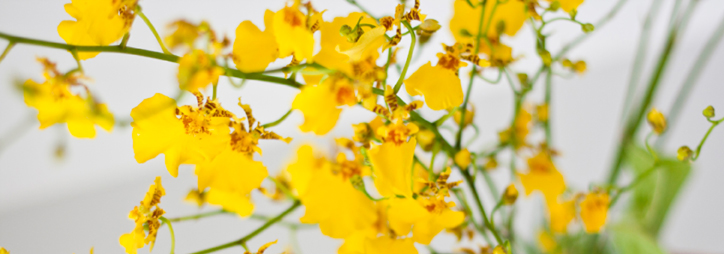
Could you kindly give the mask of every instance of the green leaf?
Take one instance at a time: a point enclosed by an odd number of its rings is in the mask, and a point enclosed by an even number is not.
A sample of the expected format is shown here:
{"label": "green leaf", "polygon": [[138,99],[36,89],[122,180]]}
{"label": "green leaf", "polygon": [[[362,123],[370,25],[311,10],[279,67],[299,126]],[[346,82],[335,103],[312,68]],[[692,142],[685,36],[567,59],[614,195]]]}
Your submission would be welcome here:
{"label": "green leaf", "polygon": [[654,254],[662,254],[667,253],[657,244],[656,240],[634,222],[629,222],[627,223],[623,222],[612,227],[611,228],[613,249],[612,253],[627,254],[637,254],[641,253]]}
{"label": "green leaf", "polygon": [[[627,214],[631,218],[650,236],[655,239],[657,238],[670,209],[687,178],[691,170],[691,165],[687,162],[682,162],[672,157],[664,157],[659,160],[656,171],[647,178],[642,181],[634,188]],[[636,146],[630,146],[627,150],[627,159],[631,166],[634,174],[637,175],[651,168],[654,163],[654,159],[646,149]]]}

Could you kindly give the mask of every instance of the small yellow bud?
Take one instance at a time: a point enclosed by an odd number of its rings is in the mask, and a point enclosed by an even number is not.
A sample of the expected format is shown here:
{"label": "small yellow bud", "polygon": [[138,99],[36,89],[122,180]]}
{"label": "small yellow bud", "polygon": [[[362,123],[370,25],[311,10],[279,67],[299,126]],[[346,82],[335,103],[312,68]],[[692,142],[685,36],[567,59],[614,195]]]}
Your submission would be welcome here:
{"label": "small yellow bud", "polygon": [[588,33],[594,31],[595,27],[590,23],[586,23],[581,25],[582,30],[584,33]]}
{"label": "small yellow bud", "polygon": [[523,85],[527,85],[528,83],[528,75],[525,73],[518,73],[517,76],[519,82]]}
{"label": "small yellow bud", "polygon": [[541,59],[542,61],[545,66],[550,66],[552,62],[552,58],[551,53],[545,50],[541,50],[538,52]]}
{"label": "small yellow bud", "polygon": [[711,118],[715,117],[715,109],[711,105],[709,106],[703,110],[703,115],[707,118]]}
{"label": "small yellow bud", "polygon": [[686,161],[690,160],[693,156],[693,151],[687,146],[682,146],[678,149],[677,154],[677,159],[681,161]]}
{"label": "small yellow bud", "polygon": [[652,108],[650,112],[648,113],[647,118],[649,125],[653,128],[654,132],[658,135],[662,134],[666,129],[667,125],[666,120],[663,114],[655,108]]}
{"label": "small yellow bud", "polygon": [[465,169],[470,165],[471,161],[471,155],[467,148],[465,148],[461,150],[455,155],[454,160],[455,164],[459,166],[461,169]]}
{"label": "small yellow bud", "polygon": [[560,7],[560,2],[556,0],[556,1],[551,2],[549,6],[548,10],[553,11],[557,11]]}
{"label": "small yellow bud", "polygon": [[507,252],[506,252],[504,247],[501,245],[499,245],[495,247],[493,251],[493,254],[507,254]]}
{"label": "small yellow bud", "polygon": [[568,68],[572,68],[573,66],[573,62],[569,59],[566,58],[561,61],[562,66]]}
{"label": "small yellow bud", "polygon": [[581,73],[585,72],[587,68],[587,65],[585,61],[578,61],[574,64],[573,69],[574,71],[580,74]]}
{"label": "small yellow bud", "polygon": [[495,157],[489,157],[485,165],[485,169],[488,170],[492,170],[498,167],[498,165],[497,161]]}
{"label": "small yellow bud", "polygon": [[510,205],[514,204],[518,197],[519,193],[517,189],[514,184],[510,184],[505,190],[502,197],[503,203],[506,205]]}
{"label": "small yellow bud", "polygon": [[[467,110],[465,114],[465,119],[463,127],[465,127],[471,124],[475,115],[475,109],[474,107],[472,108]],[[460,125],[460,121],[462,116],[462,110],[458,110],[453,114],[453,118],[456,123],[456,124]]]}
{"label": "small yellow bud", "polygon": [[436,136],[434,132],[425,128],[417,133],[417,141],[421,147],[424,151],[431,151],[435,142],[435,138]]}

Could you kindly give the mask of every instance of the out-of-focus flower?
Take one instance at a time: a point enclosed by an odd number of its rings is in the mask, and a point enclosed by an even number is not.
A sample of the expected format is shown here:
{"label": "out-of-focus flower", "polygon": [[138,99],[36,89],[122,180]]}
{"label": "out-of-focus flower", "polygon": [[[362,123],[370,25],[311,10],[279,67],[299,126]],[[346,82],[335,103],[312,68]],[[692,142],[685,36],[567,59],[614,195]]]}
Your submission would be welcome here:
{"label": "out-of-focus flower", "polygon": [[[135,222],[135,228],[129,233],[124,234],[120,237],[119,242],[125,249],[127,254],[136,254],[138,249],[148,244],[151,251],[153,248],[158,230],[161,224],[159,218],[166,212],[157,205],[160,203],[160,198],[165,195],[165,190],[161,184],[161,176],[155,178],[154,184],[150,186],[148,191],[138,207],[137,205],[129,214],[129,218]],[[148,229],[148,235],[145,234],[144,225],[147,225]]]}
{"label": "out-of-focus flower", "polygon": [[580,215],[587,233],[598,233],[605,224],[607,216],[610,200],[608,194],[604,193],[599,193],[594,192],[586,194],[586,195],[584,200],[580,203]]}
{"label": "out-of-focus flower", "polygon": [[[120,39],[129,31],[135,17],[135,11],[137,4],[136,0],[74,0],[64,6],[67,13],[73,17],[77,21],[65,20],[59,24],[57,29],[60,36],[66,43],[74,45],[95,46],[106,46]],[[79,52],[78,57],[83,60],[95,57],[99,52]]]}

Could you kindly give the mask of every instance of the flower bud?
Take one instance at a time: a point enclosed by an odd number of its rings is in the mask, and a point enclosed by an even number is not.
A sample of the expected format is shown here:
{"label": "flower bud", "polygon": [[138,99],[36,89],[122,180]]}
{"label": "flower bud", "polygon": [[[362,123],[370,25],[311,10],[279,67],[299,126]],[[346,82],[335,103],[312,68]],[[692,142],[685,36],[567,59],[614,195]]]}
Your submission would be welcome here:
{"label": "flower bud", "polygon": [[561,4],[560,3],[558,0],[554,0],[556,1],[551,2],[549,6],[548,10],[553,11],[557,11],[560,7]]}
{"label": "flower bud", "polygon": [[[465,127],[471,124],[475,115],[475,111],[474,106],[473,108],[466,110],[465,116],[465,120],[463,126],[464,127]],[[460,125],[462,114],[462,110],[458,110],[453,114],[453,118],[456,124]]]}
{"label": "flower bud", "polygon": [[423,150],[427,152],[432,151],[433,145],[435,144],[435,140],[436,134],[432,131],[427,129],[423,129],[416,134],[417,141]]}
{"label": "flower bud", "polygon": [[454,161],[456,165],[460,167],[461,169],[465,169],[470,165],[471,161],[471,155],[467,148],[465,148],[461,150],[454,156]]}
{"label": "flower bud", "polygon": [[703,110],[703,115],[707,118],[709,119],[715,117],[715,109],[711,105],[709,106]]}
{"label": "flower bud", "polygon": [[488,170],[492,170],[498,167],[498,163],[496,159],[496,158],[491,156],[491,157],[488,158],[485,164],[485,169]]}
{"label": "flower bud", "polygon": [[667,126],[666,120],[663,114],[655,108],[652,108],[650,112],[648,113],[647,118],[649,125],[653,128],[654,132],[658,135],[662,134],[665,130]]}
{"label": "flower bud", "polygon": [[514,184],[510,184],[505,190],[502,196],[503,203],[506,205],[510,205],[514,204],[517,199],[519,193],[517,189]]}
{"label": "flower bud", "polygon": [[441,28],[441,26],[437,20],[433,19],[426,19],[419,27],[418,32],[420,43],[426,43],[435,32]]}
{"label": "flower bud", "polygon": [[493,254],[507,254],[507,252],[506,252],[504,247],[501,245],[499,245],[495,247],[493,251]]}
{"label": "flower bud", "polygon": [[552,62],[552,58],[551,53],[545,50],[539,50],[538,53],[542,61],[545,66],[550,66]]}
{"label": "flower bud", "polygon": [[588,33],[594,31],[594,25],[593,25],[590,23],[586,23],[581,25],[581,28],[584,33]]}
{"label": "flower bud", "polygon": [[686,161],[690,160],[693,156],[693,151],[687,146],[682,146],[678,149],[677,154],[677,159],[681,161]]}

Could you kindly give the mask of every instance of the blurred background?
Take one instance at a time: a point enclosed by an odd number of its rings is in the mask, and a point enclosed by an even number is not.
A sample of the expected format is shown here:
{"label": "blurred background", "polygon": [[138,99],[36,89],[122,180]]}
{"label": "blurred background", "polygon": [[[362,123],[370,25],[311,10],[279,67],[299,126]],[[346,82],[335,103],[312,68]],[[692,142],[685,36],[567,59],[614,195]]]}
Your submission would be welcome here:
{"label": "blurred background", "polygon": [[[0,245],[14,253],[86,253],[94,245],[96,253],[123,253],[117,238],[134,227],[126,215],[142,198],[155,176],[161,176],[167,193],[160,204],[169,218],[218,209],[213,207],[198,208],[182,201],[188,191],[197,185],[192,167],[183,165],[176,179],[167,174],[162,156],[140,165],[134,160],[130,127],[116,126],[111,134],[100,130],[94,140],[72,138],[64,125],[39,130],[35,110],[25,106],[21,93],[14,85],[16,80],[42,79],[42,69],[35,57],[44,56],[57,63],[61,72],[75,68],[75,61],[67,51],[18,44],[0,64],[0,225]],[[586,190],[590,183],[604,183],[621,129],[621,112],[641,28],[652,1],[629,0],[612,20],[567,54],[572,60],[584,60],[589,64],[586,74],[554,78],[552,112],[553,146],[562,153],[557,165],[569,185],[579,190]],[[724,131],[720,127],[712,133],[664,227],[661,240],[668,251],[684,253],[724,253],[724,218],[724,189],[720,186],[724,176]],[[115,114],[117,121],[130,119],[129,111],[143,100],[158,92],[172,97],[177,93],[176,64],[153,59],[113,53],[103,53],[82,63],[86,74],[91,77],[90,88]],[[285,1],[156,1],[142,0],[141,4],[145,13],[163,36],[169,33],[165,26],[180,17],[194,22],[207,20],[217,32],[233,39],[236,26],[243,20],[250,20],[262,28],[264,9],[279,10]],[[724,14],[724,0],[702,0],[677,44],[653,106],[667,114],[687,73]],[[680,145],[696,146],[710,125],[700,114],[707,104],[724,110],[724,45],[718,45],[689,99],[684,105],[678,122],[671,124],[664,148],[671,156]],[[0,0],[0,32],[21,36],[61,42],[56,29],[60,21],[72,18],[62,9],[67,0]],[[311,143],[330,145],[334,137],[352,136],[351,124],[373,119],[374,115],[359,108],[345,109],[334,130],[324,138],[301,133],[297,127],[303,120],[301,113],[295,112],[282,124],[272,129],[279,134],[296,138],[290,145],[275,141],[261,141],[264,156],[257,156],[273,175],[288,164],[300,144]],[[235,240],[259,226],[261,222],[228,214],[204,219],[174,224],[177,253],[187,253]],[[274,121],[286,112],[298,90],[279,85],[250,81],[241,89],[233,88],[225,77],[219,82],[219,100],[239,115],[242,111],[232,107],[239,96],[253,108],[255,117],[263,123]],[[513,97],[508,84],[490,85],[477,80],[471,98],[476,110],[476,121],[482,132],[471,148],[493,146],[500,130],[506,128],[512,114]],[[304,253],[335,253],[342,240],[328,239],[315,228],[292,233],[283,227],[272,227],[248,243],[251,249],[278,238],[280,243],[269,248],[269,253],[280,253],[289,242],[297,241]],[[422,0],[421,11],[441,23],[443,28],[435,34],[411,66],[411,71],[431,60],[442,50],[440,43],[454,43],[447,24],[453,14],[452,1]],[[516,72],[534,73],[539,66],[533,32],[527,24],[515,37],[502,39],[514,48],[513,54],[523,58],[510,67]],[[662,0],[662,9],[654,21],[641,82],[646,82],[664,42],[670,13],[677,0]],[[541,218],[541,199],[535,197],[522,199],[516,227],[525,240],[535,239]],[[548,27],[550,51],[555,55],[564,44],[581,35],[580,25],[558,21]],[[602,18],[618,1],[586,0],[578,9],[578,20],[593,23]],[[161,49],[141,19],[136,19],[128,45],[156,51]],[[328,21],[358,9],[344,1],[317,0],[312,2],[318,10],[325,10],[324,19]],[[367,0],[359,2],[378,17],[393,14],[397,1]],[[276,215],[289,205],[272,203],[258,193],[254,193],[257,214]],[[163,227],[158,235],[154,253],[168,253],[170,243],[167,229]],[[454,236],[442,233],[432,243],[439,249],[449,250],[455,241]],[[502,187],[508,182],[506,169],[492,173]],[[530,98],[535,104],[543,101],[541,81]],[[296,222],[303,213],[302,208],[284,220]],[[422,115],[432,118],[442,114],[428,109]],[[240,253],[242,248],[232,248],[218,253]],[[483,194],[486,204],[492,208],[492,196]],[[476,246],[484,242],[463,242],[458,246]],[[273,67],[283,67],[288,61],[279,60]],[[193,96],[186,96],[182,103],[193,103]],[[409,37],[404,37],[400,45],[409,45]],[[398,74],[391,70],[390,79],[396,79]],[[8,43],[0,39],[0,48]]]}

